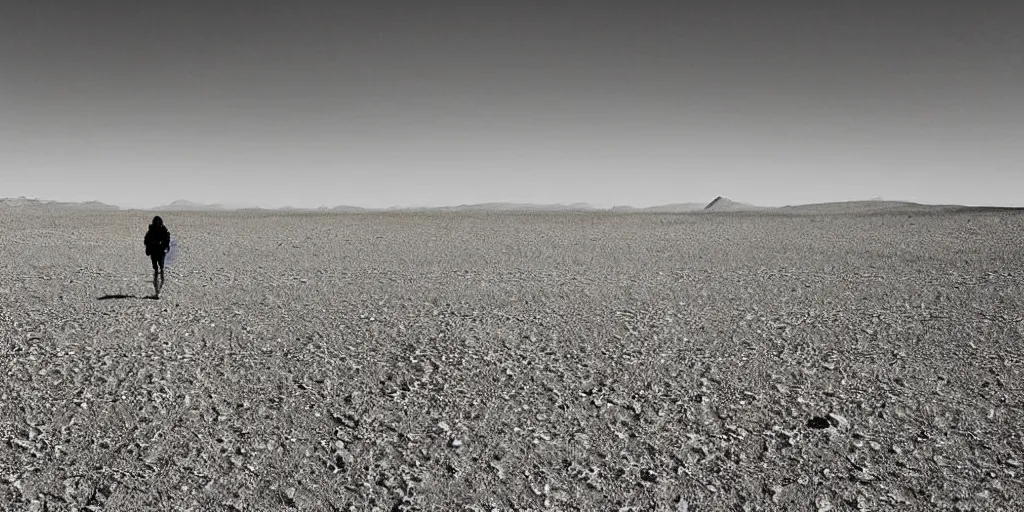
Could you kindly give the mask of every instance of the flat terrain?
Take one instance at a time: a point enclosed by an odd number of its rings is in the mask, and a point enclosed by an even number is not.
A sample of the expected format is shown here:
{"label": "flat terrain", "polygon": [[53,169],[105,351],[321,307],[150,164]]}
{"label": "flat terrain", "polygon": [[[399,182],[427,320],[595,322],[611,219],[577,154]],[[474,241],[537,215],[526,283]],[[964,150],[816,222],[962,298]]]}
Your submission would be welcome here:
{"label": "flat terrain", "polygon": [[152,278],[141,240],[153,213],[5,207],[0,214],[0,502],[5,510],[474,510],[1016,510],[1024,500],[1024,368],[1024,214],[1007,211],[934,210],[863,215],[697,214],[461,214],[169,213],[163,216],[179,247],[160,300],[146,300]]}

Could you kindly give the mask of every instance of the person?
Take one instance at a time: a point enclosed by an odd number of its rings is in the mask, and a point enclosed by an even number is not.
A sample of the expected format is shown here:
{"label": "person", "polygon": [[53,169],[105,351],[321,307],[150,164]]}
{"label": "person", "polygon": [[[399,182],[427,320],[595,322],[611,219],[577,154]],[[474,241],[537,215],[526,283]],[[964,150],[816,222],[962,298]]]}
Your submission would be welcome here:
{"label": "person", "polygon": [[160,216],[155,216],[152,221],[144,238],[144,243],[146,250],[146,254],[151,258],[154,274],[153,273],[154,298],[159,298],[159,294],[164,282],[164,265],[165,257],[170,246],[170,234],[168,230],[164,225]]}

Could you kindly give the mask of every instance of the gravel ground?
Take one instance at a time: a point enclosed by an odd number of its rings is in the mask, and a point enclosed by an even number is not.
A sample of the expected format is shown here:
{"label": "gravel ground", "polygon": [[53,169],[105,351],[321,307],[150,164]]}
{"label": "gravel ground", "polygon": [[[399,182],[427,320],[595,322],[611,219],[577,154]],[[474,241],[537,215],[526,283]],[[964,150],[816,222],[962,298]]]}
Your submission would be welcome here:
{"label": "gravel ground", "polygon": [[689,214],[397,214],[169,213],[163,216],[179,248],[160,300],[149,300],[151,274],[141,241],[152,213],[6,208],[0,212],[0,496],[7,510],[766,510],[1017,510],[1024,498],[1021,385],[1024,326],[1024,218],[1019,213],[970,211],[861,215]]}

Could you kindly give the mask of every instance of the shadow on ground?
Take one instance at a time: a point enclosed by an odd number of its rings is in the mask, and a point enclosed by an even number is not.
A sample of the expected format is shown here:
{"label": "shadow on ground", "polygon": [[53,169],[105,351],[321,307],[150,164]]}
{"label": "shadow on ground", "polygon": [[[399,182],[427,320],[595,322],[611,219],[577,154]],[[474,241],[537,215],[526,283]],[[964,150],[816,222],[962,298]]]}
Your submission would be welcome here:
{"label": "shadow on ground", "polygon": [[126,299],[145,299],[156,300],[159,298],[157,296],[151,295],[140,297],[135,295],[125,294],[111,294],[95,298],[98,300]]}

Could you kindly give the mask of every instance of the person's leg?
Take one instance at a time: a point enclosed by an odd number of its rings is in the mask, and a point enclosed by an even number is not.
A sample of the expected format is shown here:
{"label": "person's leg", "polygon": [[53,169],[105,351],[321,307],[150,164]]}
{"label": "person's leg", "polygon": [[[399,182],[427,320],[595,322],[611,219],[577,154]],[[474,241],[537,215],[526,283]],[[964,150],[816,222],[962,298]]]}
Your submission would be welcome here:
{"label": "person's leg", "polygon": [[154,296],[159,296],[160,286],[158,279],[160,271],[159,266],[159,260],[156,255],[152,255],[151,260],[153,268],[153,276]]}
{"label": "person's leg", "polygon": [[159,265],[160,287],[162,288],[164,281],[165,254],[161,254],[159,257]]}

